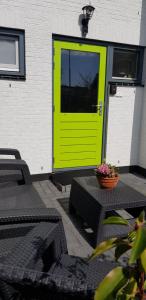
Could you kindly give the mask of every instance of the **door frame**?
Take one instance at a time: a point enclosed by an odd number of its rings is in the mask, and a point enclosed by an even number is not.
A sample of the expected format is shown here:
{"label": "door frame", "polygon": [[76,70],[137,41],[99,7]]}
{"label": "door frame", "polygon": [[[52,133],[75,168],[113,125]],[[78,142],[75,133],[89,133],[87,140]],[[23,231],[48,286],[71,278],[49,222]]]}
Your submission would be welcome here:
{"label": "door frame", "polygon": [[101,148],[102,146],[101,153],[101,160],[105,159],[107,142],[107,123],[108,119],[109,101],[109,87],[110,70],[109,66],[111,65],[111,60],[110,62],[111,57],[109,51],[110,47],[106,44],[95,41],[88,39],[79,38],[73,37],[67,37],[55,35],[53,33],[52,44],[52,51],[53,55],[52,56],[53,59],[52,64],[52,97],[52,171],[55,172],[59,172],[77,170],[81,170],[92,169],[96,166],[90,166],[62,168],[54,168],[54,106],[55,102],[54,95],[54,41],[65,42],[78,43],[91,45],[100,46],[104,46],[106,49],[106,62],[105,79],[104,98],[104,106],[103,117],[102,138],[102,143]]}

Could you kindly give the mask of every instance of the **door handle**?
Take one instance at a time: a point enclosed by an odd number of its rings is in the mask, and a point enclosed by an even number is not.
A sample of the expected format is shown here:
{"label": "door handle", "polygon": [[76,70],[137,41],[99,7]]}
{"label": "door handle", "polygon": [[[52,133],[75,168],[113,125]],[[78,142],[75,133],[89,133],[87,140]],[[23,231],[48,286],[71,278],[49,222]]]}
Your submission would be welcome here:
{"label": "door handle", "polygon": [[103,105],[102,101],[99,101],[99,104],[93,105],[92,106],[97,108],[97,112],[99,112],[99,115],[102,116],[103,109]]}

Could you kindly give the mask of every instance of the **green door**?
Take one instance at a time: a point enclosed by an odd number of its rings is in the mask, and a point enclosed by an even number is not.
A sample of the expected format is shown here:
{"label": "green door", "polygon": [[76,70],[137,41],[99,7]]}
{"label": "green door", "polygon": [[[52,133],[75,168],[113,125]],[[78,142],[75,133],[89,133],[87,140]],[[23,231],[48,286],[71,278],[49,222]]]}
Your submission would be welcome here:
{"label": "green door", "polygon": [[102,142],[103,115],[104,107],[105,76],[106,62],[106,47],[58,41],[54,41],[54,128],[54,162],[53,169],[71,168],[75,168],[87,166],[95,166],[101,162]]}

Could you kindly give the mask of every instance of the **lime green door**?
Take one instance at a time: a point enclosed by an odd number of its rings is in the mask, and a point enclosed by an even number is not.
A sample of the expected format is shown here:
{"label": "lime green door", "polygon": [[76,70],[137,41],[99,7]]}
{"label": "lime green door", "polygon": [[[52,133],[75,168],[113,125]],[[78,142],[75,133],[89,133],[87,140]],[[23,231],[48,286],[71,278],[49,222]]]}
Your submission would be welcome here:
{"label": "lime green door", "polygon": [[54,41],[54,128],[54,162],[53,169],[74,168],[89,166],[94,166],[101,162],[102,142],[103,115],[104,107],[105,74],[106,64],[106,47],[58,41]]}

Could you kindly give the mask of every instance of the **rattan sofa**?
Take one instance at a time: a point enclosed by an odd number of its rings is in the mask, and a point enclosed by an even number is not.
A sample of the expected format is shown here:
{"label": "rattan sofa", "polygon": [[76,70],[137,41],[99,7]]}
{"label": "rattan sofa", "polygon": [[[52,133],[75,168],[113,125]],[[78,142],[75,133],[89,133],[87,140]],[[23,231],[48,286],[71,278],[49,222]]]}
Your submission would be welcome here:
{"label": "rattan sofa", "polygon": [[[16,224],[8,228],[8,219],[6,220],[2,217],[0,217],[1,227],[0,225],[1,246],[5,235],[7,252],[1,250],[0,257],[0,300],[45,300],[49,299],[53,300],[88,299],[93,299],[94,290],[103,278],[116,264],[110,261],[106,261],[102,259],[98,259],[90,260],[79,257],[71,256],[67,254],[66,241],[61,221],[55,223],[53,228],[51,223],[53,223],[52,219],[47,219],[48,223],[46,221],[46,216],[43,220],[39,218],[39,226],[36,222],[36,218],[32,219],[34,223],[30,222],[27,215],[24,220],[23,224]],[[15,226],[13,238],[15,242],[15,235],[17,236],[15,244],[9,252],[9,244],[10,234]],[[16,216],[16,221],[14,221],[15,217],[11,216],[9,219],[9,226],[10,224],[18,221]],[[55,213],[52,212],[54,218]],[[26,218],[28,223],[26,225]]]}

